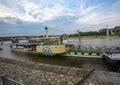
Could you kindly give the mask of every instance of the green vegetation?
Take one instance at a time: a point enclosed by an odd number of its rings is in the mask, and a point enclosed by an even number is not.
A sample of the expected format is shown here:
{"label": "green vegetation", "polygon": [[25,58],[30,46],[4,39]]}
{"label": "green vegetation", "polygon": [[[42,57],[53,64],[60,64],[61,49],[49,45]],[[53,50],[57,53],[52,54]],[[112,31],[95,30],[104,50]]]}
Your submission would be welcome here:
{"label": "green vegetation", "polygon": [[[80,38],[106,38],[107,32],[107,28],[103,28],[103,29],[98,30],[100,31],[94,31],[84,32],[80,32]],[[108,30],[109,32],[110,37],[120,37],[120,26],[117,26]],[[67,36],[70,38],[78,38],[78,34],[76,33],[75,34],[71,34]]]}

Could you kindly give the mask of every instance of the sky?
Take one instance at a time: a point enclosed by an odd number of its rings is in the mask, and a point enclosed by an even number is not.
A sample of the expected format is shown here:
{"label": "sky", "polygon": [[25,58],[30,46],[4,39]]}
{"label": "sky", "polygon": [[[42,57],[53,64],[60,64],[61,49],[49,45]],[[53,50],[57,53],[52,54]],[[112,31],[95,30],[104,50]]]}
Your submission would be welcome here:
{"label": "sky", "polygon": [[69,34],[77,33],[77,30],[79,30],[83,32],[90,31],[97,31],[102,28],[105,28],[108,24],[108,28],[112,28],[116,26],[120,26],[120,0],[0,0],[0,36],[37,36],[44,35],[45,30],[43,29],[46,27],[48,27],[49,33],[50,35]]}

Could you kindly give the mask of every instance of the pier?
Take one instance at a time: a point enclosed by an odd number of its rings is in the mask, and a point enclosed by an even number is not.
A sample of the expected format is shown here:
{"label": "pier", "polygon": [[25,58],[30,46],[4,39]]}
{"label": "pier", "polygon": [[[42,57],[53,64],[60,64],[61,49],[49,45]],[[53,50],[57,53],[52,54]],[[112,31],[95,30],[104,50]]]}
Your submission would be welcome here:
{"label": "pier", "polygon": [[[76,85],[74,84],[78,85],[79,81],[84,80],[82,85],[120,85],[120,73],[113,72],[101,71],[94,70],[94,71],[91,69],[82,69],[69,67],[65,67],[53,65],[39,63],[31,62],[27,62],[21,61],[10,59],[0,58],[0,73],[2,74],[6,74],[8,77],[13,79],[17,81],[25,84],[26,85]],[[91,75],[88,78],[84,79],[84,78],[89,75]]]}

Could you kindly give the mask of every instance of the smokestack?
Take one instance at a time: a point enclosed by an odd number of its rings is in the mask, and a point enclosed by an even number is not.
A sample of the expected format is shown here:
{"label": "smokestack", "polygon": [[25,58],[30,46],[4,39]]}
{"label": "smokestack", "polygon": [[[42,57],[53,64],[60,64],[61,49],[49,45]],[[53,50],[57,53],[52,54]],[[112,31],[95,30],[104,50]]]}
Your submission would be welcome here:
{"label": "smokestack", "polygon": [[49,28],[45,27],[46,33],[46,39],[48,39],[48,29]]}

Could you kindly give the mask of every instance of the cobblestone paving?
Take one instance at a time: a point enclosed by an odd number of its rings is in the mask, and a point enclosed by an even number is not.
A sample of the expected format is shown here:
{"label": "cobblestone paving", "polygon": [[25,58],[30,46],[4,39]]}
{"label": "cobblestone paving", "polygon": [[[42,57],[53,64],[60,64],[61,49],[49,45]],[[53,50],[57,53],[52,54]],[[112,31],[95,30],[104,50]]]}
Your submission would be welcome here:
{"label": "cobblestone paving", "polygon": [[[32,62],[28,62],[18,61],[10,59],[6,59],[0,58],[0,74],[6,74],[6,76],[11,78],[17,81],[22,82],[26,85],[73,85],[77,84],[80,80],[86,76],[86,74],[90,72],[90,70],[86,69],[83,70],[83,69],[74,68],[58,66],[45,64],[41,64]],[[115,73],[102,71],[95,71],[91,77],[83,82],[81,85],[120,85],[120,75],[119,73]]]}
{"label": "cobblestone paving", "polygon": [[44,72],[39,70],[35,70],[29,69],[25,67],[17,66],[16,68],[16,65],[3,63],[4,62],[0,62],[0,73],[1,73],[5,74],[11,78],[12,78],[20,82],[23,82],[27,85],[73,85],[77,83],[81,78],[77,77],[62,75],[63,74],[58,74],[50,72]]}

